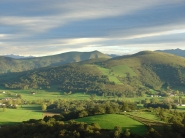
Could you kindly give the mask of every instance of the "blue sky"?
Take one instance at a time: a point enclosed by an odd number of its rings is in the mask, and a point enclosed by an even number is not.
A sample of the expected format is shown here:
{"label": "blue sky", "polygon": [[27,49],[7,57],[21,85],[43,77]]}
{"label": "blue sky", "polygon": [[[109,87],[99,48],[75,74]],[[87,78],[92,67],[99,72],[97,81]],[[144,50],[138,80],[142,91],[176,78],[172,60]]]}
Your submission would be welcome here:
{"label": "blue sky", "polygon": [[115,54],[128,54],[137,52],[143,50],[172,49],[180,48],[181,49],[185,49],[185,0],[139,0],[94,0],[96,1],[88,0],[28,0],[0,0],[0,55],[11,54],[41,56],[57,54],[70,51],[89,51],[98,50],[104,53]]}

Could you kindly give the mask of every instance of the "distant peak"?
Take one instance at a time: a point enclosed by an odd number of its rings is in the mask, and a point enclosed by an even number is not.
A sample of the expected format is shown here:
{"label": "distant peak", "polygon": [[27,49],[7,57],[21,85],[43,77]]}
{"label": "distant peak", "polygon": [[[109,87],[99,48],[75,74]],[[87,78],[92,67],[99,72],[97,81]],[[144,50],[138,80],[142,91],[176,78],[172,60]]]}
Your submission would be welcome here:
{"label": "distant peak", "polygon": [[102,53],[100,51],[96,50],[95,50],[91,52],[95,52]]}
{"label": "distant peak", "polygon": [[185,57],[185,50],[184,50],[177,48],[175,49],[170,49],[162,50],[158,50],[156,51],[163,52],[173,54],[179,56]]}
{"label": "distant peak", "polygon": [[133,55],[141,55],[155,53],[152,51],[141,51],[139,52]]}
{"label": "distant peak", "polygon": [[11,54],[9,55],[5,55],[3,56],[8,57],[16,59],[29,58],[33,58],[33,56],[24,56]]}

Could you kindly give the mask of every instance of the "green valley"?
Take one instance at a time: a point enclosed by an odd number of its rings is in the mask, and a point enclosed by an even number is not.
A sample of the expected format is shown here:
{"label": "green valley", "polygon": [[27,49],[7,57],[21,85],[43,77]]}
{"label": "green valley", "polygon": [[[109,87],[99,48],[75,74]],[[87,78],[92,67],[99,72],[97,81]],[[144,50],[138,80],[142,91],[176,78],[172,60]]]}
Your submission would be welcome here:
{"label": "green valley", "polygon": [[[54,128],[55,133],[52,137],[63,136],[69,136],[73,134],[77,137],[88,137],[92,136],[99,137],[125,137],[148,138],[152,136],[160,137],[160,135],[175,137],[173,136],[177,133],[183,137],[184,131],[184,124],[185,116],[184,112],[185,96],[185,58],[180,57],[170,54],[160,52],[144,51],[131,55],[121,56],[113,58],[106,57],[95,51],[90,54],[84,53],[67,53],[68,58],[76,58],[68,63],[58,62],[55,56],[57,62],[54,63],[54,57],[44,57],[39,59],[37,68],[31,69],[29,65],[28,68],[10,72],[0,75],[0,106],[2,110],[0,112],[0,124],[2,127],[0,130],[0,138],[9,133],[6,128],[10,130],[15,137],[18,136],[16,132],[23,133],[18,128],[22,127],[27,134],[29,130],[30,137],[39,136],[45,129]],[[19,61],[22,68],[24,67],[22,63],[25,62],[31,66],[37,59],[23,59],[15,61],[12,65],[13,59],[9,59],[9,65],[13,66],[18,69]],[[38,126],[42,128],[42,131],[38,131],[34,136],[28,128],[35,130]],[[43,66],[40,66],[40,61],[43,61]],[[171,133],[164,133],[166,131]],[[4,68],[7,68],[2,64]]]}

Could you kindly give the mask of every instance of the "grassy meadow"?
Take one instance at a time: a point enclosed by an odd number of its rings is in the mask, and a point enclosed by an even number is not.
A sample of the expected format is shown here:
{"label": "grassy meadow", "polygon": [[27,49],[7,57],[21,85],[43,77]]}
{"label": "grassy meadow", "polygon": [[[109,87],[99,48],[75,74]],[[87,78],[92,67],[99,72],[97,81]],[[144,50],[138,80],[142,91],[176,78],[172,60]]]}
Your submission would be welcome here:
{"label": "grassy meadow", "polygon": [[99,115],[87,117],[76,119],[76,121],[88,123],[89,124],[94,123],[98,123],[101,128],[108,129],[114,129],[115,126],[119,126],[122,127],[123,130],[128,129],[130,129],[131,132],[142,135],[142,134],[146,133],[147,129],[143,124],[124,115],[114,114],[107,114],[103,115]]}
{"label": "grassy meadow", "polygon": [[[45,90],[40,90],[42,89],[38,90],[39,89],[33,90],[35,89],[27,90],[8,90],[1,88],[0,88],[0,100],[1,98],[12,97],[16,97],[16,94],[21,94],[22,98],[22,99],[27,100],[31,100],[29,101],[33,100],[46,99],[50,99],[54,100],[61,99],[78,100],[85,100],[90,98],[90,94],[85,94],[78,92],[80,93],[76,93],[68,95],[69,94],[64,95],[64,93],[55,89]],[[32,94],[29,92],[36,92],[36,94]],[[1,93],[2,92],[4,91],[6,93]]]}
{"label": "grassy meadow", "polygon": [[[85,94],[81,92],[77,92],[70,94],[64,94],[64,92],[57,90],[57,87],[55,86],[51,86],[51,89],[47,90],[41,89],[34,89],[22,90],[18,90],[8,89],[10,90],[5,89],[2,87],[0,87],[0,99],[10,97],[16,97],[17,94],[20,94],[22,97],[22,99],[31,101],[34,100],[52,99],[53,100],[63,99],[68,100],[89,100],[91,95],[95,93],[87,93]],[[148,98],[149,99],[153,97],[147,95],[143,97],[133,97],[131,98],[127,97],[123,97],[115,98],[112,96],[103,97],[100,95],[95,95],[97,96],[93,98],[96,100],[111,100],[109,99],[118,100],[116,99],[124,100],[132,102],[138,102],[145,99],[146,98]],[[165,97],[160,97],[157,99],[161,100]],[[36,94],[32,94],[29,92],[36,92]],[[155,92],[155,91],[151,89],[151,92],[152,90],[154,94]],[[1,93],[4,91],[6,93]]]}
{"label": "grassy meadow", "polygon": [[43,117],[43,112],[41,110],[41,106],[39,105],[23,105],[21,106],[20,106],[16,109],[14,109],[6,108],[4,112],[2,107],[1,109],[0,107],[0,125],[9,124],[20,123],[18,122],[26,121],[30,119],[42,119]]}
{"label": "grassy meadow", "polygon": [[126,77],[126,74],[129,73],[131,77],[132,76],[137,76],[137,74],[129,67],[125,65],[117,65],[119,66],[115,66],[111,67],[111,69],[113,72],[115,76]]}
{"label": "grassy meadow", "polygon": [[117,84],[122,84],[112,72],[110,72],[110,69],[101,67],[99,66],[96,67],[101,71],[103,75],[107,75],[109,77],[109,81],[112,81],[116,83]]}
{"label": "grassy meadow", "polygon": [[160,118],[157,117],[156,114],[155,114],[151,112],[144,112],[140,111],[142,112],[138,111],[140,112],[129,112],[129,114],[140,117],[144,118],[143,117],[146,119],[148,119],[154,121],[160,121]]}

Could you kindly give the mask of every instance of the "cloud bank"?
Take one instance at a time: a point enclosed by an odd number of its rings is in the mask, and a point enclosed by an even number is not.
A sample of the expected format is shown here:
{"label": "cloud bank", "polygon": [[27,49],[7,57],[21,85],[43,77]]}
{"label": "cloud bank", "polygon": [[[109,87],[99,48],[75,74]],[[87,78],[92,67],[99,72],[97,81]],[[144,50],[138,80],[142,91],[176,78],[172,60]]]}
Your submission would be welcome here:
{"label": "cloud bank", "polygon": [[132,53],[142,50],[171,49],[176,48],[184,49],[185,39],[184,40],[185,32],[185,0],[179,0],[174,1],[164,0],[151,0],[149,1],[145,0],[141,1],[127,0],[118,0],[114,1],[110,0],[105,1],[101,0],[94,1],[88,0],[56,0],[52,1],[46,0],[7,0],[0,3],[0,55],[7,54],[32,55],[37,56],[41,56],[61,53],[69,51],[86,51],[99,50],[105,53],[115,53],[119,54]]}

